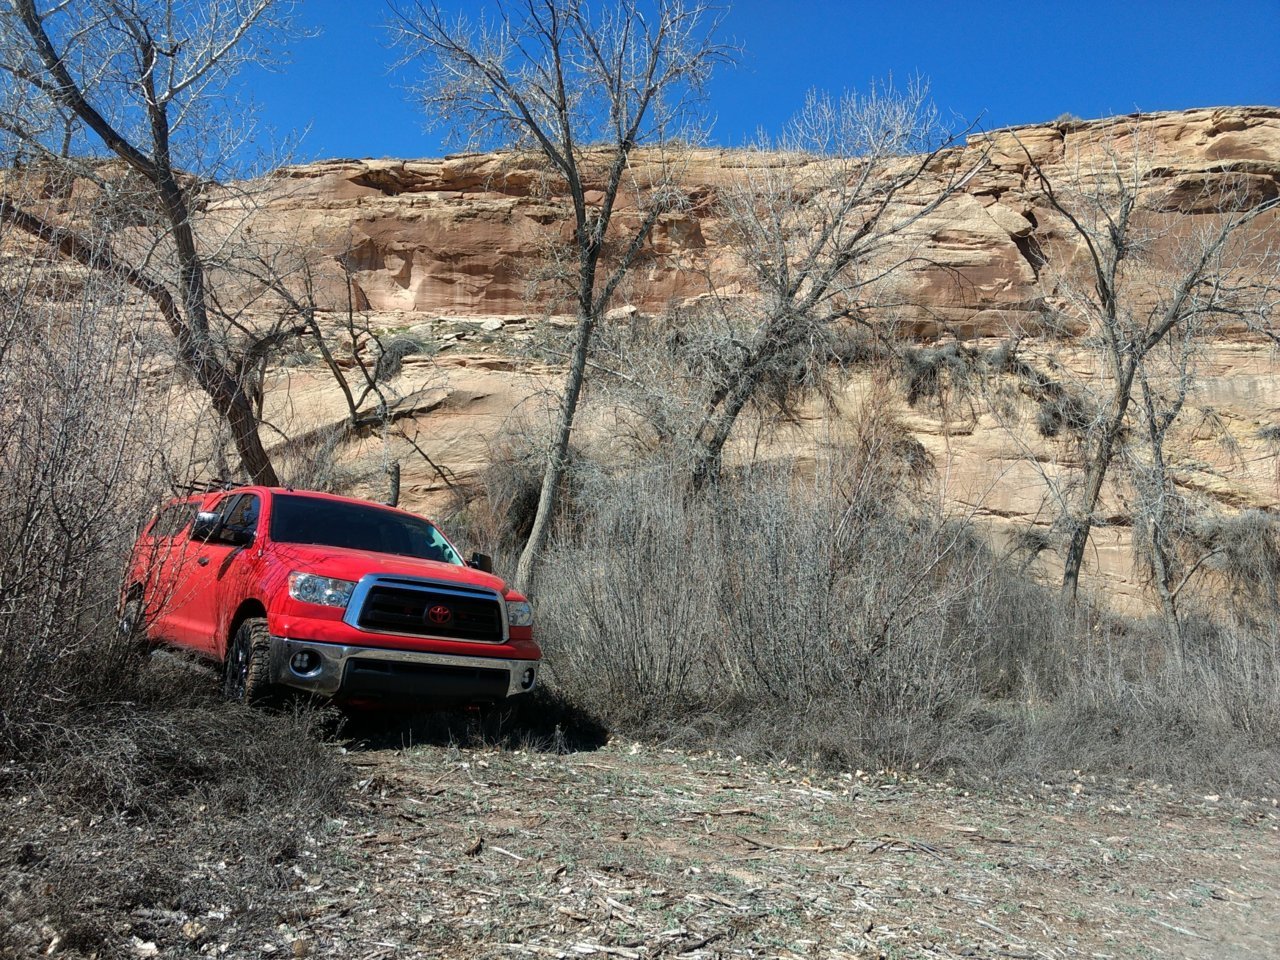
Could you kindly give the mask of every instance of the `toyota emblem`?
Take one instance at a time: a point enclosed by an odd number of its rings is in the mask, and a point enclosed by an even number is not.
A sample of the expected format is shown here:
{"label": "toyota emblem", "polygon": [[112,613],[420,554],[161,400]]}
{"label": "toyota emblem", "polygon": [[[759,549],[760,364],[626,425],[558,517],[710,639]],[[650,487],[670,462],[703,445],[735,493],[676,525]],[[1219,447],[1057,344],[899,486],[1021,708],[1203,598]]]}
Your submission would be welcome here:
{"label": "toyota emblem", "polygon": [[442,604],[438,604],[430,607],[427,611],[427,619],[432,623],[438,625],[443,625],[447,624],[452,620],[453,616],[451,609],[447,606]]}

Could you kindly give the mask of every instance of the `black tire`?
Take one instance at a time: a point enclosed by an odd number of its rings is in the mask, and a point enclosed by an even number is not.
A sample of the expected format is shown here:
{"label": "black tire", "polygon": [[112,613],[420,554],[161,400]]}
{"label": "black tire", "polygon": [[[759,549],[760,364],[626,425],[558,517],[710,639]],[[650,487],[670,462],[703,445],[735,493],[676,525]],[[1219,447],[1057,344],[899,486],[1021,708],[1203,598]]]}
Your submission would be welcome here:
{"label": "black tire", "polygon": [[224,668],[223,693],[227,700],[252,705],[264,705],[272,699],[273,688],[271,682],[269,637],[266,619],[252,618],[241,623],[229,644]]}

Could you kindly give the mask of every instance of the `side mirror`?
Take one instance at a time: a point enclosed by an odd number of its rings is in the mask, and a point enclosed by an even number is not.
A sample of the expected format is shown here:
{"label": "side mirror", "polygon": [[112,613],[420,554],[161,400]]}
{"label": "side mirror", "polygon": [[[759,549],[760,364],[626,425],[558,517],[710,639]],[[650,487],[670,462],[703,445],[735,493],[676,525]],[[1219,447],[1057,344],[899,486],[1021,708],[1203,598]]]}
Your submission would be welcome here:
{"label": "side mirror", "polygon": [[220,519],[217,513],[201,511],[197,514],[192,524],[190,532],[190,539],[205,542],[213,538],[218,534]]}
{"label": "side mirror", "polygon": [[492,556],[474,551],[466,565],[484,572],[489,573],[493,572]]}

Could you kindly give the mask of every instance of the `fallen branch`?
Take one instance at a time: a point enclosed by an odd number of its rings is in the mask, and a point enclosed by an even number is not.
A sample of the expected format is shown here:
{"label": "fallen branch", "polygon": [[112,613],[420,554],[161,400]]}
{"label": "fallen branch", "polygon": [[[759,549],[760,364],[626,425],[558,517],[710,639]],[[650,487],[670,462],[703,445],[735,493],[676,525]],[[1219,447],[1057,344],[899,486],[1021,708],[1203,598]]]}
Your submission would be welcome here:
{"label": "fallen branch", "polygon": [[1163,927],[1186,936],[1205,941],[1210,941],[1211,938],[1186,928],[1174,925],[1154,917],[1150,918],[1152,922]]}
{"label": "fallen branch", "polygon": [[855,843],[857,838],[853,838],[843,843],[837,844],[821,844],[806,846],[777,845],[766,841],[742,835],[736,835],[740,839],[754,847],[774,851],[785,852],[826,853],[845,851]]}
{"label": "fallen branch", "polygon": [[927,854],[941,862],[945,862],[937,849],[926,843],[905,838],[886,836],[879,837],[879,842],[868,851],[874,854],[882,851],[899,852],[919,852]]}

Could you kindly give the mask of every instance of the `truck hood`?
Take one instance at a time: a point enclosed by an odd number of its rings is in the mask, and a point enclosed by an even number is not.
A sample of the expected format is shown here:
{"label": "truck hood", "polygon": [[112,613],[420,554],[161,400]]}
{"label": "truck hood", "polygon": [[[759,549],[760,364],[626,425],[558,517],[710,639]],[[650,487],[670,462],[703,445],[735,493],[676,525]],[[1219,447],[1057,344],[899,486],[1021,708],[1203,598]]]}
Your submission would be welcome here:
{"label": "truck hood", "polygon": [[318,545],[275,543],[272,548],[280,561],[292,565],[292,569],[338,579],[356,581],[369,574],[387,574],[430,579],[493,589],[504,595],[507,591],[505,583],[501,578],[470,567],[429,560],[354,549]]}

